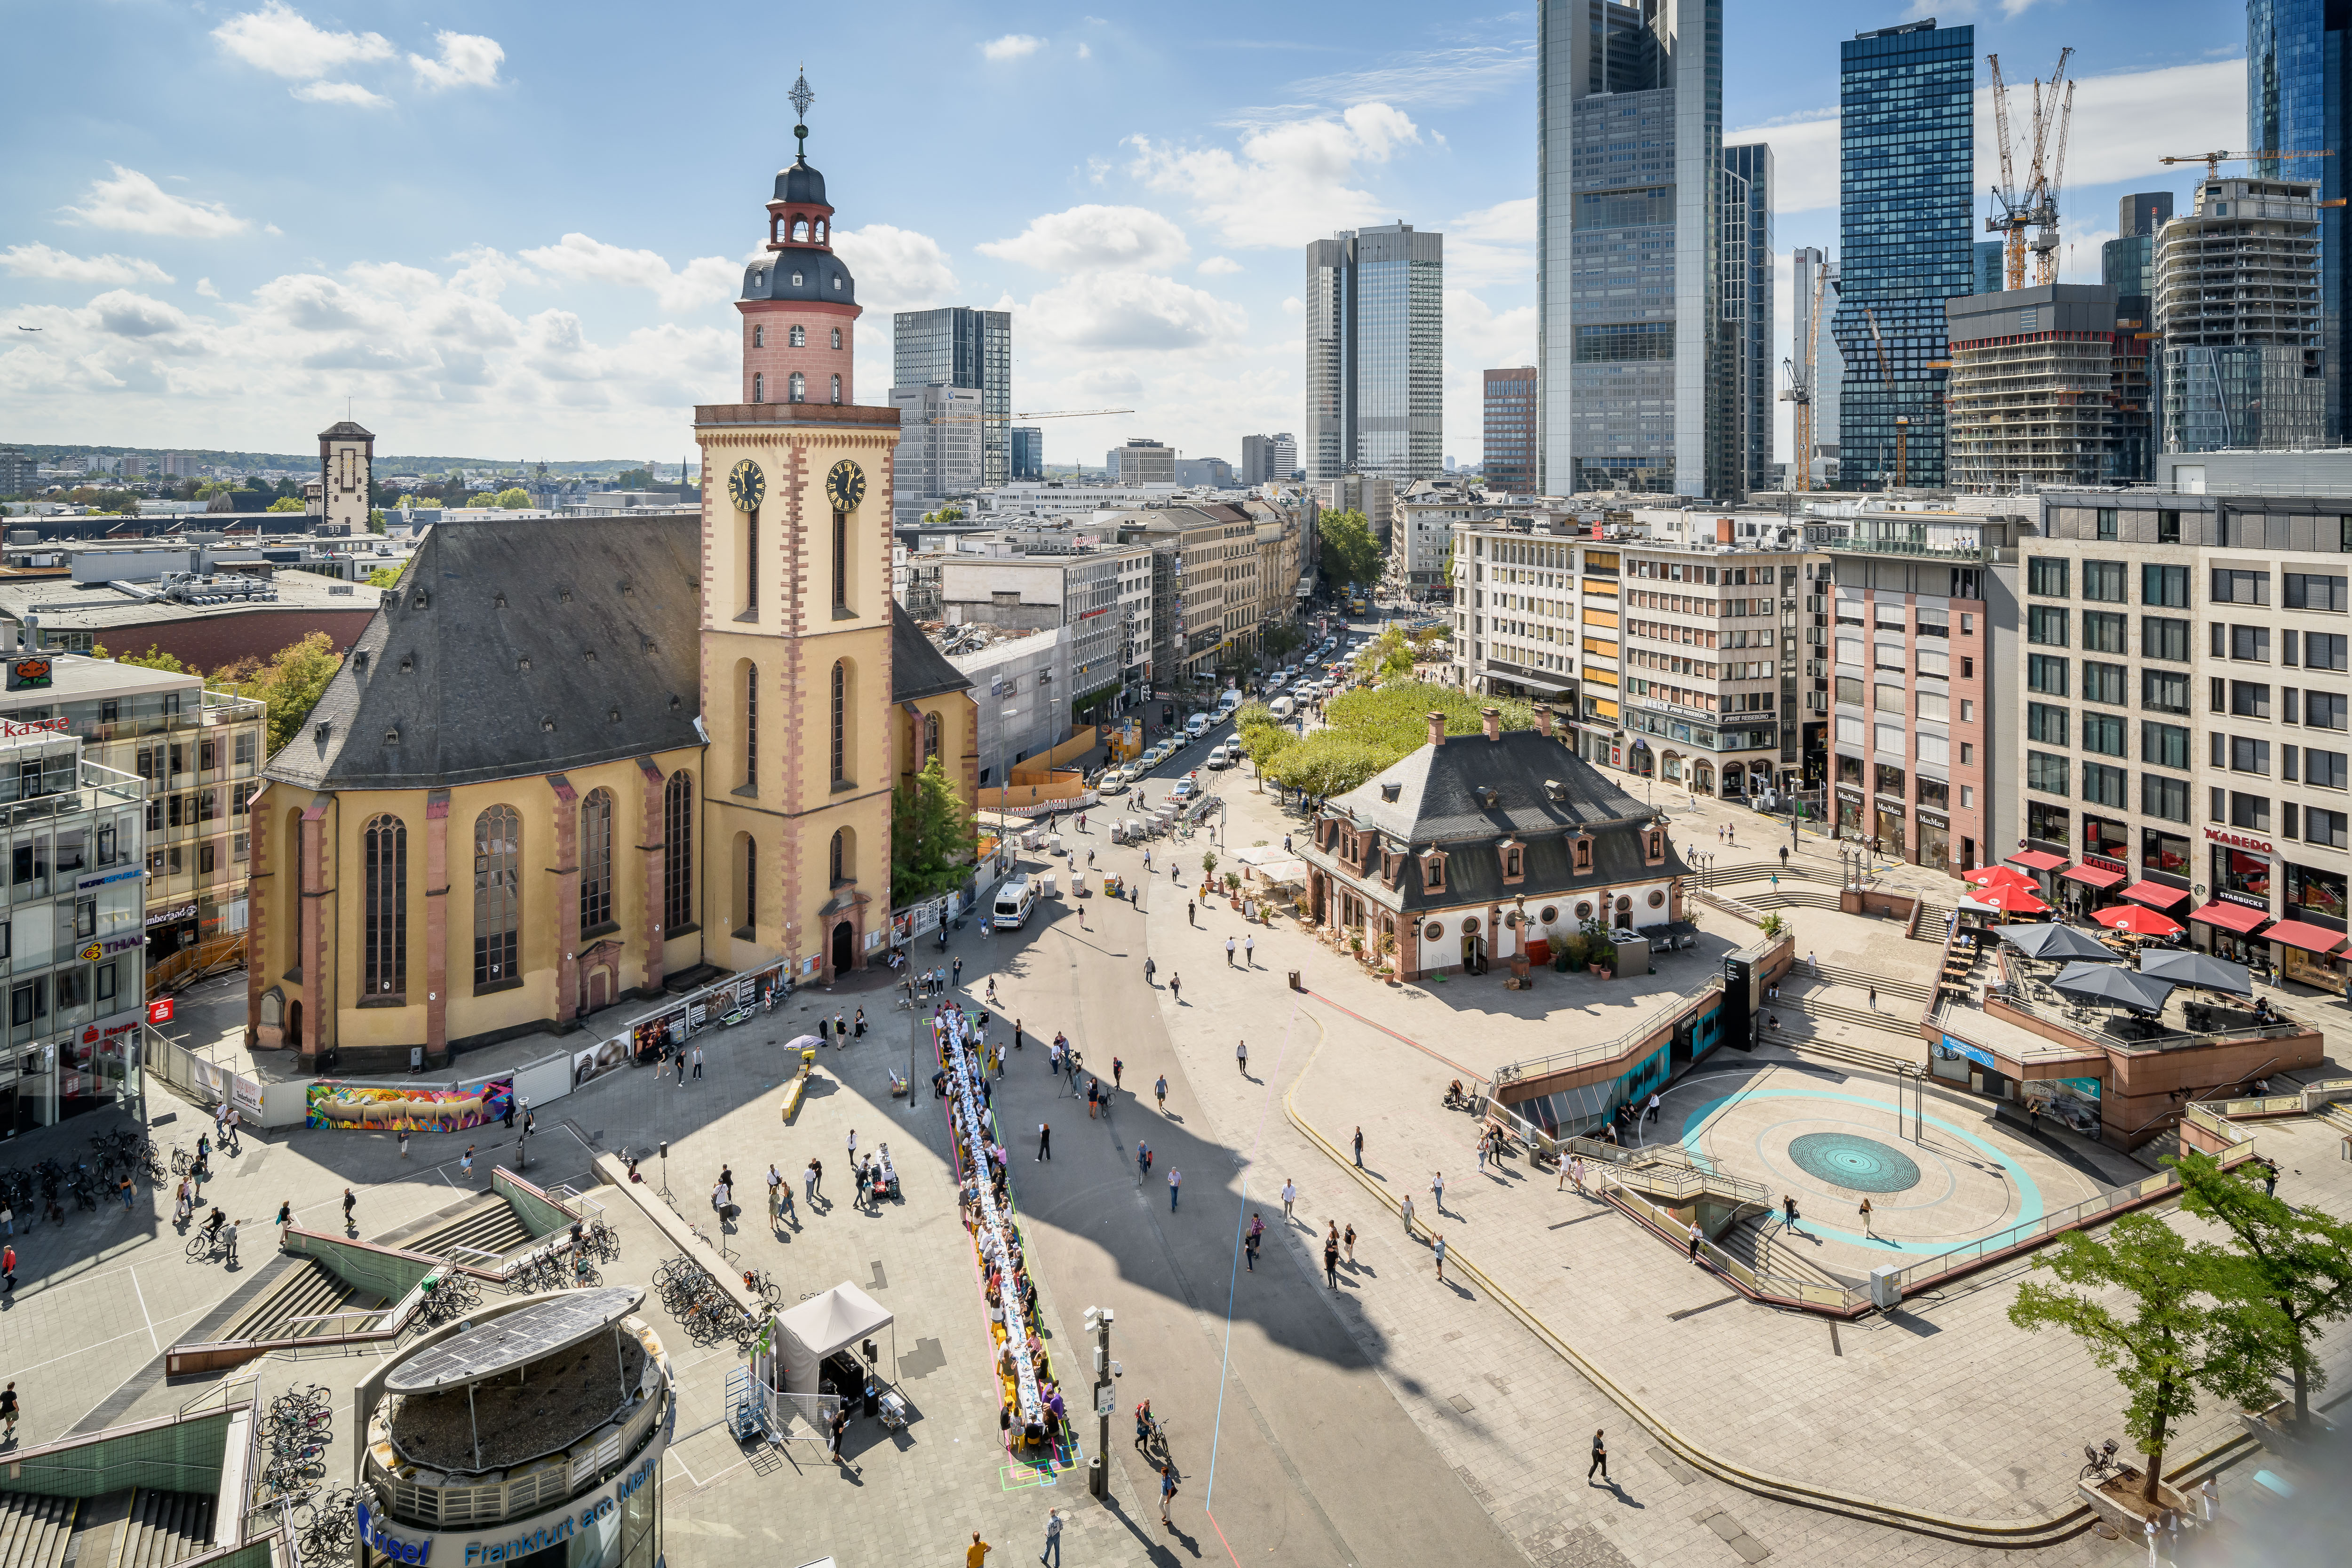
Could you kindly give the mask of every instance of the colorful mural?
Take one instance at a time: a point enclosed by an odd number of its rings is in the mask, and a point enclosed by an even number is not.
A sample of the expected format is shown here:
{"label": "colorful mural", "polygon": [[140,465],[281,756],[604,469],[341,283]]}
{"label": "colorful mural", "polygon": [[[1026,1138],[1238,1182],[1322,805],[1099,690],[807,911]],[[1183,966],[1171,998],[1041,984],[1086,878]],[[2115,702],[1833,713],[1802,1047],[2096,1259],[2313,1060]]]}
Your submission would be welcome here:
{"label": "colorful mural", "polygon": [[323,1080],[309,1087],[307,1124],[310,1128],[374,1131],[454,1131],[478,1128],[505,1118],[513,1101],[513,1081],[510,1076],[453,1089],[374,1085]]}

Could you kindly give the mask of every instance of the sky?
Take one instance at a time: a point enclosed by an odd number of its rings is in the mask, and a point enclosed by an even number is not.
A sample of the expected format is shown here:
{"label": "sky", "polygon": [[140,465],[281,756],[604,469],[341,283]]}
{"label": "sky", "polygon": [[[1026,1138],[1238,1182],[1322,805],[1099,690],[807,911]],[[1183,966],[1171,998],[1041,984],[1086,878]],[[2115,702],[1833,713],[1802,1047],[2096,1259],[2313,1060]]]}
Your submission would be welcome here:
{"label": "sky", "polygon": [[[1039,419],[1050,463],[1087,462],[1135,436],[1238,462],[1243,435],[1303,428],[1302,247],[1339,228],[1400,220],[1444,234],[1445,453],[1478,458],[1481,370],[1534,362],[1535,12],[1360,3],[1074,8],[1048,5],[732,7],[483,0],[0,0],[19,70],[11,79],[8,158],[0,161],[0,440],[298,451],[349,406],[388,454],[677,462],[692,452],[691,405],[740,396],[734,295],[765,234],[763,202],[793,149],[788,88],[803,67],[814,93],[808,151],[837,210],[837,245],[859,286],[858,400],[886,398],[892,310],[962,303],[1013,311],[1014,410],[1133,412]],[[2031,83],[2071,44],[2076,92],[2062,208],[2066,280],[2095,280],[2121,194],[2189,187],[2200,169],[2162,168],[2158,156],[2244,145],[2243,8],[2181,0],[2003,0],[1921,5],[1727,0],[1725,140],[1769,142],[1776,156],[1776,354],[1787,352],[1790,249],[1836,244],[1838,41],[1927,14],[2000,56],[2021,128]],[[1991,115],[1980,85],[1976,187],[1996,178]]]}

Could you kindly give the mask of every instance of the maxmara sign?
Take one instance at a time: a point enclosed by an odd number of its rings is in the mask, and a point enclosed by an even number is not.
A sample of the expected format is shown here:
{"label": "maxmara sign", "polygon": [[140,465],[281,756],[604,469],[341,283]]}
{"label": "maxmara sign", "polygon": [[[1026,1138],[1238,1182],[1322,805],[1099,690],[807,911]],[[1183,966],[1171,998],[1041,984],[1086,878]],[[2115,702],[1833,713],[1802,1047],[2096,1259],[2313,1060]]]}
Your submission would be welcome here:
{"label": "maxmara sign", "polygon": [[437,1561],[446,1568],[478,1568],[515,1562],[593,1530],[615,1514],[623,1502],[655,1477],[666,1445],[657,1438],[640,1454],[637,1465],[596,1490],[572,1500],[561,1510],[497,1526],[489,1532],[426,1532],[408,1531],[373,1507],[372,1494],[362,1488],[357,1505],[357,1526],[361,1540],[394,1562],[429,1568]]}

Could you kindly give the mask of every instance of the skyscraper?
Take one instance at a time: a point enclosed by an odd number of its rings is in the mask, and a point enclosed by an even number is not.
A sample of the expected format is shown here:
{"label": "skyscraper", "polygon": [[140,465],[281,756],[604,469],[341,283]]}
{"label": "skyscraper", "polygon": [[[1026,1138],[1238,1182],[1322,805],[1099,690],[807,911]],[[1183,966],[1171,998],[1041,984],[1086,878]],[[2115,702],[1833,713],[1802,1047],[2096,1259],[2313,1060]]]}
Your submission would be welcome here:
{"label": "skyscraper", "polygon": [[2135,386],[2126,382],[2120,389],[2119,412],[2132,418],[2118,436],[2115,477],[2130,482],[2154,479],[2154,456],[2161,447],[2163,391],[2160,344],[2151,336],[2156,327],[2155,234],[2173,214],[2173,192],[2135,193],[2119,199],[2117,238],[2102,245],[2103,283],[2116,294],[2116,332],[2134,334],[2137,342],[2154,346],[2137,360],[2146,385]]}
{"label": "skyscraper", "polygon": [[1306,261],[1307,470],[1310,479],[1330,479],[1352,471],[1403,482],[1441,472],[1443,236],[1400,223],[1336,234],[1331,239],[1308,242]]}
{"label": "skyscraper", "polygon": [[2257,161],[2247,172],[2267,180],[2305,181],[2319,188],[2320,333],[2325,355],[2326,439],[2341,439],[2347,416],[2345,380],[2352,372],[2352,271],[2343,256],[2347,231],[2341,202],[2347,189],[2344,161],[2352,152],[2352,104],[2345,99],[2344,50],[2352,41],[2346,6],[2323,0],[2247,0],[2248,147],[2329,155]]}
{"label": "skyscraper", "polygon": [[[1811,485],[1815,488],[1834,488],[1838,479],[1840,397],[1845,364],[1830,327],[1840,299],[1838,266],[1816,247],[1799,247],[1793,254],[1793,311],[1795,318],[1790,360],[1800,377],[1805,376],[1807,343],[1811,342],[1814,355],[1809,387],[1812,419],[1811,451],[1793,454],[1793,461],[1810,464]],[[1820,314],[1815,315],[1815,295],[1819,294]]]}
{"label": "skyscraper", "polygon": [[[1948,359],[1944,301],[1973,292],[1973,27],[1938,28],[1932,19],[1859,34],[1842,45],[1841,298],[1832,328],[1846,364],[1840,415],[1841,488],[1875,489],[1895,481],[1929,489],[1945,483],[1943,447],[1945,371],[1930,364]],[[1897,430],[1906,436],[1898,474]]]}
{"label": "skyscraper", "polygon": [[2162,444],[2165,452],[2301,447],[2324,441],[2329,391],[2323,304],[2316,285],[2323,266],[2316,185],[2304,182],[2222,177],[2199,183],[2193,211],[2166,222],[2157,239],[2157,318],[2162,339]]}
{"label": "skyscraper", "polygon": [[910,388],[929,384],[974,389],[981,392],[982,488],[1001,486],[1011,477],[1010,423],[1010,312],[953,307],[895,314],[892,388]]}
{"label": "skyscraper", "polygon": [[1729,327],[1726,346],[1730,368],[1720,383],[1732,405],[1730,415],[1734,433],[1726,482],[1710,487],[1710,493],[1728,496],[1776,488],[1774,452],[1775,357],[1772,338],[1772,278],[1774,259],[1772,213],[1772,155],[1768,144],[1751,143],[1726,146],[1721,274],[1726,290],[1721,315]]}
{"label": "skyscraper", "polygon": [[1638,6],[1610,0],[1553,1],[1538,9],[1538,310],[1539,489],[1552,494],[1618,487],[1694,495],[1714,495],[1732,468],[1736,433],[1730,405],[1707,385],[1725,367],[1720,243],[1725,174],[1722,141],[1722,0],[1645,0]]}
{"label": "skyscraper", "polygon": [[1009,478],[1014,480],[1041,480],[1044,476],[1043,433],[1039,426],[1011,427],[1009,434]]}
{"label": "skyscraper", "polygon": [[1979,295],[2000,292],[2005,289],[2005,246],[2001,240],[1979,240],[1973,246],[1974,274],[1971,293]]}
{"label": "skyscraper", "polygon": [[1533,366],[1484,371],[1483,448],[1482,473],[1487,489],[1513,495],[1536,494],[1536,454],[1537,374]]}

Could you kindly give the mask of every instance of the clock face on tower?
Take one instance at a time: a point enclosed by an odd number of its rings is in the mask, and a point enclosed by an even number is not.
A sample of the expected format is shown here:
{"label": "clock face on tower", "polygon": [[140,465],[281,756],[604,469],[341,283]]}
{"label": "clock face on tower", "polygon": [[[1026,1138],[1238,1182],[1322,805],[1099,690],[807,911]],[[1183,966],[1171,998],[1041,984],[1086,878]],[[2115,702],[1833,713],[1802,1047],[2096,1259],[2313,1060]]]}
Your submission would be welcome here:
{"label": "clock face on tower", "polygon": [[834,466],[828,473],[825,484],[827,497],[835,510],[845,512],[855,510],[861,501],[866,490],[866,480],[861,469],[853,460],[844,459]]}
{"label": "clock face on tower", "polygon": [[748,513],[756,510],[763,500],[765,486],[764,477],[760,468],[749,458],[740,459],[730,471],[729,478],[729,492],[737,510]]}

